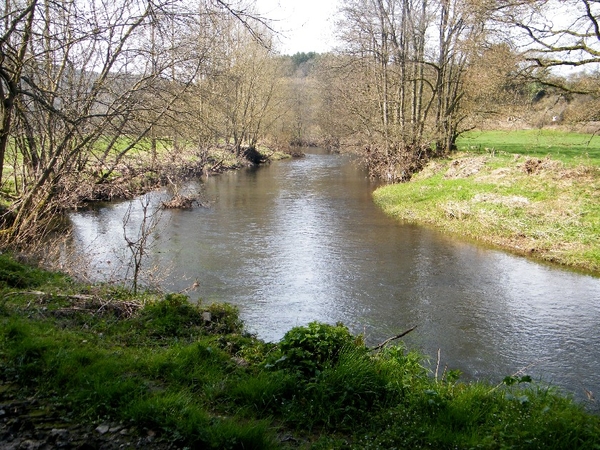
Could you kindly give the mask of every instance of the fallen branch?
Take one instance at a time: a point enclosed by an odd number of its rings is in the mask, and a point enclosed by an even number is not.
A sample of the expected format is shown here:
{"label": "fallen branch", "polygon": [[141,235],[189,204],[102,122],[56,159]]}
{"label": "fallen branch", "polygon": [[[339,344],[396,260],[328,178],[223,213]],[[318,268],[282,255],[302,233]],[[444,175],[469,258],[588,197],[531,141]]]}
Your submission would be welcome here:
{"label": "fallen branch", "polygon": [[199,203],[195,197],[189,197],[178,194],[176,194],[172,199],[166,202],[162,202],[162,208],[167,209],[192,209],[195,203]]}
{"label": "fallen branch", "polygon": [[66,298],[72,300],[77,300],[81,301],[88,300],[93,300],[96,298],[92,295],[80,294],[56,294],[53,296],[61,298]]}
{"label": "fallen branch", "polygon": [[374,351],[378,350],[382,348],[390,342],[394,340],[400,339],[417,328],[417,326],[413,326],[413,327],[396,336],[389,338],[380,344],[368,350],[370,351]]}
{"label": "fallen branch", "polygon": [[[544,360],[543,359],[539,359],[522,368],[518,370],[509,377],[516,377],[523,374],[528,369],[534,366],[540,362]],[[493,392],[505,384],[504,380],[492,388],[488,393],[488,394]]]}

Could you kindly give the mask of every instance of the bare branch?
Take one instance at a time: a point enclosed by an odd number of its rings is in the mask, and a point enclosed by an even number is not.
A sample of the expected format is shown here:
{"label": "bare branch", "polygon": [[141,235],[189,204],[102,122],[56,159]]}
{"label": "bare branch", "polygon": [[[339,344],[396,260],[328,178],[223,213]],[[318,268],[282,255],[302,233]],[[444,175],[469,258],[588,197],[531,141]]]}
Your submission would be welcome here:
{"label": "bare branch", "polygon": [[405,336],[416,329],[417,327],[418,326],[413,326],[413,327],[397,335],[387,339],[380,344],[374,347],[369,349],[369,351],[374,351],[378,350],[382,348],[390,342],[401,338]]}

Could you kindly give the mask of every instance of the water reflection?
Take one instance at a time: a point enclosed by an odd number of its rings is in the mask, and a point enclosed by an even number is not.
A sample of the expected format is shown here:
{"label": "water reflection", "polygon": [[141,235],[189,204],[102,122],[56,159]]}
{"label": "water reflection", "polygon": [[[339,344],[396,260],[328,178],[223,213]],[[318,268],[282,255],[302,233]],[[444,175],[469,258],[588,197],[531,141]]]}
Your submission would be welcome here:
{"label": "water reflection", "polygon": [[[418,328],[405,341],[433,356],[441,349],[442,365],[460,369],[468,375],[498,380],[529,365],[528,374],[566,386],[579,396],[585,388],[599,393],[600,350],[595,344],[600,340],[600,280],[458,241],[420,227],[399,224],[385,216],[371,201],[372,184],[347,157],[316,152],[300,160],[278,162],[263,168],[230,173],[187,186],[190,190],[202,190],[213,207],[168,212],[150,263],[172,270],[166,282],[170,290],[181,291],[197,280],[200,288],[190,295],[206,302],[225,301],[238,304],[249,329],[268,341],[278,340],[291,327],[314,320],[330,322],[343,321],[355,332],[364,332],[368,341],[375,344],[416,324]],[[122,247],[122,216],[127,206],[122,204],[72,215],[79,248],[93,248],[89,255],[96,270],[107,271],[107,262],[118,259],[111,247]]]}

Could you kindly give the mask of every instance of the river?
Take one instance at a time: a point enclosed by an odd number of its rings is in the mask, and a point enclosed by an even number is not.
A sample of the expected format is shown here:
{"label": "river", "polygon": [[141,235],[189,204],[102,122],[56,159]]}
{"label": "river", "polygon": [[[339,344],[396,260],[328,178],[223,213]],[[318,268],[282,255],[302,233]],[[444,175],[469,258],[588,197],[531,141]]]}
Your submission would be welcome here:
{"label": "river", "polygon": [[[165,210],[147,261],[169,291],[182,291],[196,282],[196,288],[187,292],[193,300],[201,298],[203,302],[227,302],[238,305],[248,330],[268,341],[278,341],[289,328],[316,320],[331,323],[342,321],[355,333],[364,333],[369,344],[378,343],[415,325],[417,329],[404,338],[407,345],[431,355],[433,367],[440,352],[440,368],[460,369],[466,379],[486,379],[495,383],[520,370],[537,380],[549,382],[585,400],[585,390],[600,394],[600,279],[462,241],[422,227],[400,224],[384,215],[371,199],[375,186],[349,157],[310,149],[305,158],[275,162],[267,166],[222,174],[186,184],[186,192],[200,192],[211,206],[186,210]],[[73,242],[93,278],[107,280],[123,273],[120,261],[127,260],[122,221],[128,202],[72,213]],[[135,200],[129,234],[141,220],[139,204]],[[155,205],[164,193],[152,195]]]}

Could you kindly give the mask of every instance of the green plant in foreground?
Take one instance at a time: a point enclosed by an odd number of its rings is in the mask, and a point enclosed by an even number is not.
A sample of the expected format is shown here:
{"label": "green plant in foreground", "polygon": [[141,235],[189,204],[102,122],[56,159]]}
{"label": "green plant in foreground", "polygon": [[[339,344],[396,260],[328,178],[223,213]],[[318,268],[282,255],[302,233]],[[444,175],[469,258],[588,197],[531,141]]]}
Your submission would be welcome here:
{"label": "green plant in foreground", "polygon": [[307,376],[314,376],[322,370],[325,364],[331,364],[336,362],[342,350],[347,346],[357,345],[357,340],[343,324],[332,325],[316,322],[312,322],[305,326],[296,327],[287,332],[279,344],[281,358],[276,361],[277,367],[295,370]]}

